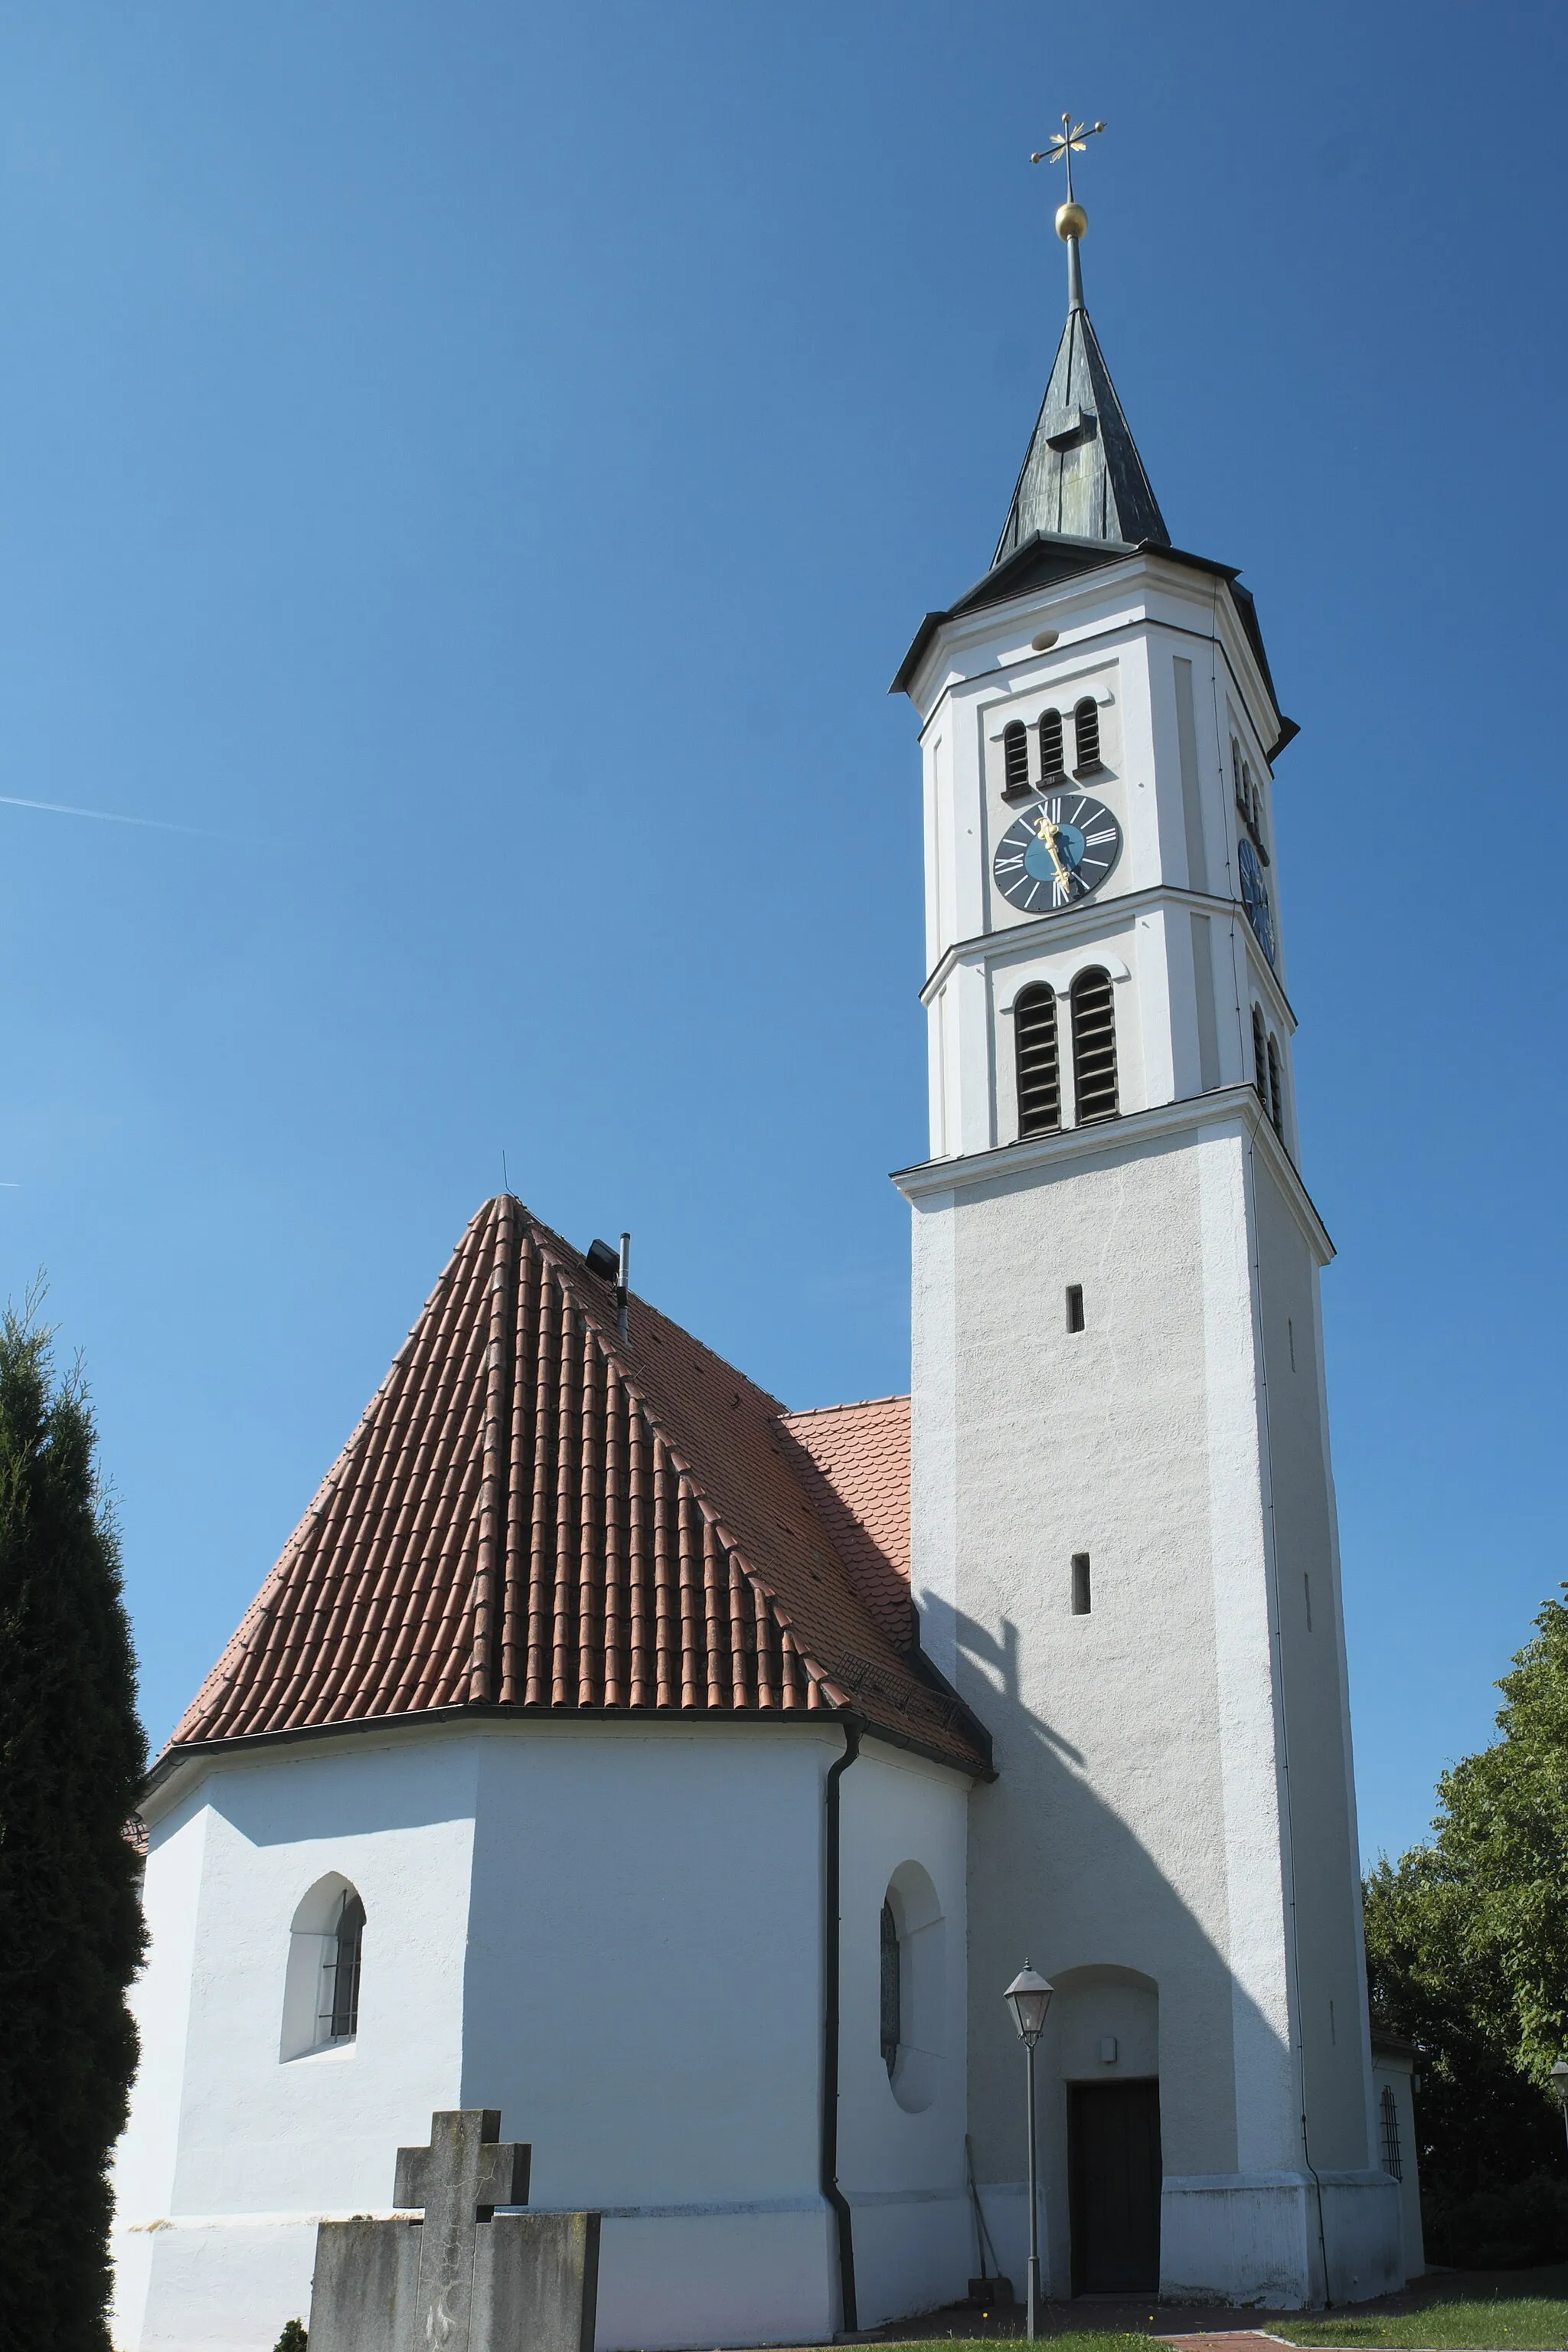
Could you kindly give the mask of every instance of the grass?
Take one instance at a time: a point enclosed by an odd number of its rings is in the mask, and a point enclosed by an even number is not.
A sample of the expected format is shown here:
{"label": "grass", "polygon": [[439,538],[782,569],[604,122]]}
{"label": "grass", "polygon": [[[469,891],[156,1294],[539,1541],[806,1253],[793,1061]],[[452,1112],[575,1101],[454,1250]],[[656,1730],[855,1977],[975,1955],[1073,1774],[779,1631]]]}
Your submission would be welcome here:
{"label": "grass", "polygon": [[1306,2315],[1268,2321],[1268,2332],[1300,2345],[1401,2348],[1438,2347],[1438,2352],[1459,2347],[1479,2347],[1481,2352],[1561,2352],[1568,2346],[1568,2300],[1553,2297],[1514,2297],[1500,2294],[1480,2299],[1438,2302],[1403,2315],[1338,2318]]}
{"label": "grass", "polygon": [[[1311,2347],[1387,2348],[1387,2352],[1568,2352],[1568,2299],[1551,2296],[1521,2297],[1501,2293],[1483,2297],[1434,2303],[1409,2313],[1341,2318],[1331,2315],[1258,2315],[1254,2325],[1290,2343]],[[1149,2352],[1151,2333],[1074,2331],[1043,2338],[1048,2352]],[[1007,2352],[1016,2339],[995,2337],[941,2339],[940,2352]],[[1229,2326],[1247,2329],[1251,2315],[1240,2311],[1226,2315]],[[1179,2332],[1180,2315],[1169,2310],[1162,2314],[1170,2334]],[[939,2352],[936,2344],[911,2346],[909,2352]]]}

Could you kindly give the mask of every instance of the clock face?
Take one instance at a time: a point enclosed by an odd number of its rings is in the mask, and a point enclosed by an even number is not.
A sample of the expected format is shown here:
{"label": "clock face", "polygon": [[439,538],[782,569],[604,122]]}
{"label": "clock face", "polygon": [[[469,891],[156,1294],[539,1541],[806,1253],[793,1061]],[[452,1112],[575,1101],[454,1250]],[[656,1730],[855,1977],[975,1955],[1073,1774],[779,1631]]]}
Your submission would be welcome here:
{"label": "clock face", "polygon": [[1246,913],[1270,964],[1274,963],[1276,952],[1269,893],[1253,842],[1244,836],[1239,845],[1238,860],[1242,899]]}
{"label": "clock face", "polygon": [[1112,871],[1120,854],[1122,837],[1116,818],[1101,802],[1069,790],[1044,795],[1016,819],[999,841],[993,864],[997,887],[1010,902],[1029,914],[1043,914],[1061,909],[1091,895]]}

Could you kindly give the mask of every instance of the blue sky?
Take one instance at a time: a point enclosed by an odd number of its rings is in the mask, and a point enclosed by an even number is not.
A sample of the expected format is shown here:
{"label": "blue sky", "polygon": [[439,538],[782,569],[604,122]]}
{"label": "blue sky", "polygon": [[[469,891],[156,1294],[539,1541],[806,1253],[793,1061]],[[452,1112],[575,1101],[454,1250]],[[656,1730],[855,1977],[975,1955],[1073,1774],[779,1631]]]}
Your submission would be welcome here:
{"label": "blue sky", "polygon": [[1027,165],[1066,104],[1111,124],[1082,171],[1089,305],[1174,538],[1246,569],[1300,738],[1279,775],[1306,1177],[1342,1252],[1325,1284],[1364,1844],[1396,1850],[1422,1834],[1439,1769],[1488,1736],[1499,1675],[1562,1574],[1562,456],[1561,103],[1568,25],[1546,5],[938,6],[922,0],[541,7],[518,0],[273,0],[266,9],[67,0],[0,19],[0,793],[157,822],[121,825],[0,804],[0,1241],[13,1296],[43,1266],[63,1350],[85,1352],[121,1516],[150,1731],[159,1740],[226,1637],[505,1159],[514,1190],[576,1240],[634,1229],[638,1286],[795,1405],[894,1391],[907,1381],[907,1222],[885,1172],[923,1151],[920,856],[913,714],[884,689],[917,621],[984,569],[1049,365],[1064,300],[1046,174]]}

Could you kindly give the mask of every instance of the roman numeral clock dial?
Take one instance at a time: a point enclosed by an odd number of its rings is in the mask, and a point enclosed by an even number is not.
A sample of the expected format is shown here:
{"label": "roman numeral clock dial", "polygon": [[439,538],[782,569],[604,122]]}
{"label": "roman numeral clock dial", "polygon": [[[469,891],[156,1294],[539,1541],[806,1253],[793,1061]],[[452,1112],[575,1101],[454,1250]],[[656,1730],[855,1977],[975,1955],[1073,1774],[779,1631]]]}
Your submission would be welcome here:
{"label": "roman numeral clock dial", "polygon": [[1096,799],[1071,792],[1049,794],[1014,821],[999,842],[994,862],[994,883],[1010,903],[1031,915],[1059,910],[1091,895],[1112,871],[1121,850],[1121,830],[1110,811]]}

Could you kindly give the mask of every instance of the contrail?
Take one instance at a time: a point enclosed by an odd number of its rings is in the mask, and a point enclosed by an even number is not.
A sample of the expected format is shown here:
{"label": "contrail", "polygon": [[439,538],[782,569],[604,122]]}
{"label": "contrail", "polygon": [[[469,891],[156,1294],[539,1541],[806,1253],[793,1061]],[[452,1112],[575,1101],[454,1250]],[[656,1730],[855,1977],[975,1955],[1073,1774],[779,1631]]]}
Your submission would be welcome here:
{"label": "contrail", "polygon": [[0,794],[0,804],[48,813],[60,814],[143,828],[163,830],[201,837],[218,839],[230,837],[205,828],[199,828],[165,821],[146,819],[115,813],[90,810]]}

